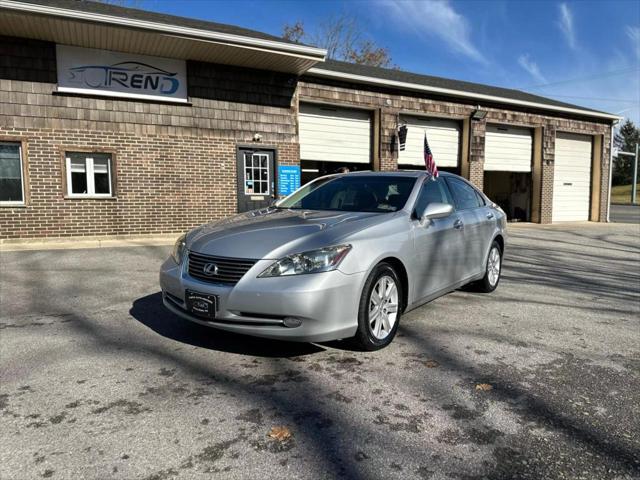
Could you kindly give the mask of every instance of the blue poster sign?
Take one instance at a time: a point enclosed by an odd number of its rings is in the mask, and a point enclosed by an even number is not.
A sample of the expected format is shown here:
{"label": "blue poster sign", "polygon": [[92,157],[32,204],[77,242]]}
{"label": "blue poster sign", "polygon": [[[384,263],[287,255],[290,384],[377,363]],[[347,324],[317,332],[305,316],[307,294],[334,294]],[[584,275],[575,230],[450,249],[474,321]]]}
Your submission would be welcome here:
{"label": "blue poster sign", "polygon": [[278,192],[280,196],[286,196],[292,193],[300,187],[301,175],[299,166],[280,165],[278,168]]}

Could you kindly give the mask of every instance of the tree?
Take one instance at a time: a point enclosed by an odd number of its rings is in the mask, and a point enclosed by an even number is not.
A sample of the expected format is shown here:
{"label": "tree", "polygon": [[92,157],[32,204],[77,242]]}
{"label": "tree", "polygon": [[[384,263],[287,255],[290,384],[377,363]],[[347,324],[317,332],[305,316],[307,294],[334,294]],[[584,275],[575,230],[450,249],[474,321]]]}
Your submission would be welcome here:
{"label": "tree", "polygon": [[[614,145],[621,151],[635,153],[636,144],[640,142],[640,131],[631,120],[627,119],[621,127],[614,137]],[[615,185],[629,185],[632,181],[634,159],[630,156],[619,156],[614,162],[612,182]]]}
{"label": "tree", "polygon": [[355,18],[347,14],[332,16],[320,23],[318,27],[314,32],[310,32],[305,29],[303,22],[297,21],[293,24],[284,24],[283,29],[283,37],[288,40],[299,43],[304,43],[326,49],[328,58],[357,64],[381,67],[388,67],[397,68],[392,62],[390,55],[387,49],[376,45],[372,40],[362,38],[362,29]]}
{"label": "tree", "polygon": [[92,0],[99,3],[103,3],[122,7],[128,7],[132,8],[139,7],[140,5],[140,0]]}

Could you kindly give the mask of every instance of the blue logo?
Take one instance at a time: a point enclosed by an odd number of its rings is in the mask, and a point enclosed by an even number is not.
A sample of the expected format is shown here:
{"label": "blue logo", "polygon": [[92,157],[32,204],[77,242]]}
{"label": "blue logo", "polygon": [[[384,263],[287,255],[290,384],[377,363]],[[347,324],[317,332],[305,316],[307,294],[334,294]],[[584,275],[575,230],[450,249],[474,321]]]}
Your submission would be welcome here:
{"label": "blue logo", "polygon": [[70,68],[70,82],[83,84],[91,88],[124,88],[129,90],[150,91],[169,96],[178,90],[180,83],[176,76],[178,72],[169,72],[145,63],[132,62],[122,62],[111,65],[88,65]]}

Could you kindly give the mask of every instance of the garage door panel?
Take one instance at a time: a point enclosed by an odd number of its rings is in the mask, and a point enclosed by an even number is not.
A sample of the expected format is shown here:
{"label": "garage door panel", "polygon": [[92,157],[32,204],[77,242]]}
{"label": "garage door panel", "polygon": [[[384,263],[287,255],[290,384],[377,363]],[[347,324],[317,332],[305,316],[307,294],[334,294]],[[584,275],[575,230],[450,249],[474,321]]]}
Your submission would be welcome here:
{"label": "garage door panel", "polygon": [[407,124],[408,129],[405,150],[399,152],[398,164],[424,166],[424,136],[426,131],[428,142],[436,164],[441,167],[457,167],[459,163],[460,126],[459,122],[452,120],[401,116],[400,121]]}
{"label": "garage door panel", "polygon": [[370,113],[366,111],[327,106],[307,104],[301,104],[299,114],[300,160],[329,161],[369,164],[371,159],[371,128]]}
{"label": "garage door panel", "polygon": [[531,129],[519,127],[507,127],[492,125],[487,125],[485,136],[485,160],[484,169],[487,171],[498,171],[531,172],[532,150],[533,142]]}
{"label": "garage door panel", "polygon": [[591,186],[592,136],[567,133],[558,133],[556,138],[555,147],[554,182],[552,221],[587,221],[589,217]]}

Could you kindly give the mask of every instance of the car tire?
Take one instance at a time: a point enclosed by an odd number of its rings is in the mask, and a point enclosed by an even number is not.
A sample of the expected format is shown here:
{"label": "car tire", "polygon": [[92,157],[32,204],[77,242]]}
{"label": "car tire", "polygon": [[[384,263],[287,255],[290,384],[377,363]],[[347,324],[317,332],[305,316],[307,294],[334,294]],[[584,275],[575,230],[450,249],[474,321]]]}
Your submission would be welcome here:
{"label": "car tire", "polygon": [[500,280],[502,269],[502,250],[497,242],[493,241],[487,257],[485,268],[485,274],[483,278],[475,284],[476,290],[483,293],[489,293],[494,291],[497,287]]}
{"label": "car tire", "polygon": [[403,309],[403,298],[402,283],[392,266],[386,263],[379,263],[374,269],[366,280],[359,303],[358,322],[358,330],[352,341],[359,350],[374,351],[385,347],[390,344],[396,334]]}

